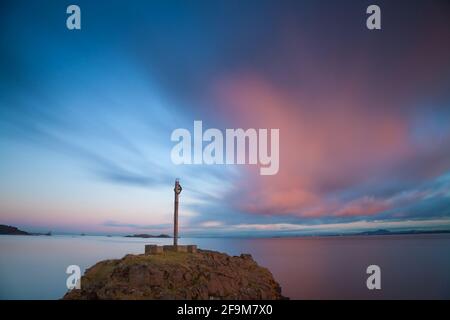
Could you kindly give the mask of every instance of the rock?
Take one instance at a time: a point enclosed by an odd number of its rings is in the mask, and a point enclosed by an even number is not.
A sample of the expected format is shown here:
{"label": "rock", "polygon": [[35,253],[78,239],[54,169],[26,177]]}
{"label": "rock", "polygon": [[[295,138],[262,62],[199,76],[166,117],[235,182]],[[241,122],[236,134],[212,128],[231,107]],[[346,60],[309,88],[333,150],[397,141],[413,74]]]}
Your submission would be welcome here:
{"label": "rock", "polygon": [[173,252],[166,252],[156,255],[126,255],[123,259],[102,261],[87,270],[81,281],[81,289],[68,291],[63,298],[68,300],[81,299],[89,300],[94,299],[254,299],[286,299],[281,294],[281,288],[275,280],[269,270],[258,265],[249,254],[231,257],[222,253],[197,249],[197,253]]}
{"label": "rock", "polygon": [[29,233],[21,230],[16,227],[4,225],[0,225],[0,234],[5,235],[32,235]]}

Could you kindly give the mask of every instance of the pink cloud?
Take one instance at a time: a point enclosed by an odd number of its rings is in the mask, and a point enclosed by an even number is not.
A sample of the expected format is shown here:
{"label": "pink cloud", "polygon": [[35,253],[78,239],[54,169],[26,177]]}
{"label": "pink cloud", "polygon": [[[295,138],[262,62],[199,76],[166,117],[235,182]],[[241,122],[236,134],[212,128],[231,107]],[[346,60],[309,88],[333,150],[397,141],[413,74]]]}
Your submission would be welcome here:
{"label": "pink cloud", "polygon": [[381,212],[390,208],[390,205],[384,200],[377,200],[373,197],[366,196],[360,199],[355,200],[345,205],[334,214],[336,216],[364,216],[376,214]]}
{"label": "pink cloud", "polygon": [[239,190],[251,190],[241,206],[247,211],[256,212],[299,213],[303,210],[312,208],[320,204],[323,192],[343,188],[368,180],[372,174],[376,174],[381,166],[405,159],[413,151],[408,139],[408,123],[394,112],[388,113],[383,110],[374,110],[361,107],[362,101],[356,101],[352,96],[335,98],[331,97],[312,97],[307,95],[296,98],[259,78],[245,76],[234,78],[229,82],[222,83],[219,93],[221,103],[226,106],[229,115],[239,115],[231,120],[244,128],[280,128],[280,169],[278,175],[271,177],[260,177],[249,169],[250,180],[245,181]]}
{"label": "pink cloud", "polygon": [[[415,92],[406,94],[409,89],[422,84],[419,74],[412,74],[412,79],[397,79],[399,91],[391,88],[381,95],[369,85],[374,82],[368,74],[369,67],[357,63],[334,82],[327,79],[321,84],[317,81],[314,86],[284,86],[260,74],[247,72],[233,74],[220,80],[214,90],[214,98],[221,107],[225,121],[230,127],[255,128],[280,128],[280,169],[278,175],[271,177],[261,177],[249,167],[248,177],[238,189],[240,201],[237,207],[248,212],[272,214],[295,214],[301,216],[318,216],[335,214],[339,216],[372,215],[387,209],[388,204],[373,200],[369,193],[366,198],[349,204],[338,199],[330,200],[328,196],[335,192],[387,177],[395,170],[434,151],[417,144],[412,137],[411,114],[415,111],[407,108]],[[436,166],[419,165],[424,174],[436,174]],[[330,73],[318,66],[312,76]],[[440,165],[439,173],[446,167],[445,163]],[[427,77],[432,78],[433,72],[427,71]],[[402,63],[400,70],[408,67]],[[302,77],[308,77],[310,73],[305,73]]]}
{"label": "pink cloud", "polygon": [[[354,195],[352,199],[341,199],[339,192],[358,189],[362,185],[375,184],[380,189],[388,179],[409,182],[418,176],[423,181],[434,178],[449,169],[450,143],[438,142],[431,136],[419,143],[413,134],[419,124],[412,120],[418,111],[436,112],[421,102],[443,92],[443,77],[448,77],[450,68],[450,42],[444,40],[450,36],[445,17],[437,12],[429,12],[435,19],[423,19],[422,32],[391,45],[396,49],[388,49],[382,41],[385,52],[374,52],[374,46],[360,41],[358,46],[336,46],[332,52],[326,50],[303,31],[290,26],[274,55],[260,68],[231,70],[212,84],[212,101],[227,128],[280,128],[280,170],[276,176],[262,177],[250,166],[246,172],[247,177],[238,183],[235,194],[230,195],[238,209],[253,213],[268,214],[293,214],[304,217],[374,215],[399,204],[393,194],[375,198],[372,193]],[[450,141],[450,130],[446,130],[440,141]],[[280,60],[288,68],[280,70]]]}

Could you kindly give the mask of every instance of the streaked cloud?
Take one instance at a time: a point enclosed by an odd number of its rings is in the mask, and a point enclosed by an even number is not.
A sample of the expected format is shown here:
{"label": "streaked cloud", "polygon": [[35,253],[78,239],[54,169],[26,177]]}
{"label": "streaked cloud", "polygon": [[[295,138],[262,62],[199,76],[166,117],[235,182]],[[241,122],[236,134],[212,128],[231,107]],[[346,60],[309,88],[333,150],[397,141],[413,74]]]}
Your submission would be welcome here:
{"label": "streaked cloud", "polygon": [[[361,22],[364,4],[352,1],[336,4],[329,1],[300,2],[296,1],[218,2],[137,2],[132,10],[121,1],[111,3],[107,14],[84,15],[86,28],[77,34],[69,34],[58,17],[61,7],[50,1],[30,2],[16,1],[6,6],[0,40],[1,91],[0,104],[0,201],[0,217],[9,224],[50,225],[54,228],[96,228],[103,231],[171,229],[173,178],[180,177],[183,187],[181,206],[183,231],[195,233],[212,232],[291,231],[337,229],[447,226],[450,215],[450,29],[447,4],[443,2],[409,2],[410,11],[391,1],[381,1],[379,5],[388,13],[382,32],[369,34]],[[177,128],[191,128],[194,120],[202,120],[205,128],[280,128],[280,172],[275,176],[259,176],[258,168],[243,166],[174,166],[170,160],[170,133]],[[102,4],[83,0],[79,5],[87,12],[105,12]]]}

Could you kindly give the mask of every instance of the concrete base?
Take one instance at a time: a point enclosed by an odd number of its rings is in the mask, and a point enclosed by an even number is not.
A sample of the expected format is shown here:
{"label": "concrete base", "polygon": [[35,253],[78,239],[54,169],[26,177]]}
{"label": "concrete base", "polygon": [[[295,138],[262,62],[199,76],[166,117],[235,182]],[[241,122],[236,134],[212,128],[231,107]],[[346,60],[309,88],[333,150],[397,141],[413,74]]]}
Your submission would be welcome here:
{"label": "concrete base", "polygon": [[197,246],[195,245],[176,245],[178,246],[170,245],[159,246],[157,245],[145,245],[145,254],[148,255],[157,254],[161,254],[164,252],[179,252],[192,253],[196,253],[197,251]]}
{"label": "concrete base", "polygon": [[178,246],[170,245],[164,245],[163,247],[163,251],[166,252],[187,252],[187,247],[184,245],[176,245]]}
{"label": "concrete base", "polygon": [[163,247],[156,245],[145,245],[145,253],[146,255],[155,254],[162,254],[163,252]]}

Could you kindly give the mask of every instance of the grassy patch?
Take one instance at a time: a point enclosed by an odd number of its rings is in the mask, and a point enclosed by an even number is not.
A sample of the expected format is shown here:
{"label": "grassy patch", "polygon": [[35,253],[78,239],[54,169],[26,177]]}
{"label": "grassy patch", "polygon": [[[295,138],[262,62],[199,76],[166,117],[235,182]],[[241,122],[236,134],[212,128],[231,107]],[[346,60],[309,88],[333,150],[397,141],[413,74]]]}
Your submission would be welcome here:
{"label": "grassy patch", "polygon": [[149,255],[139,255],[129,256],[122,262],[126,265],[130,265],[138,263],[146,264],[150,263],[151,264],[170,264],[185,265],[188,261],[189,256],[190,254],[182,252],[165,252],[161,254]]}

